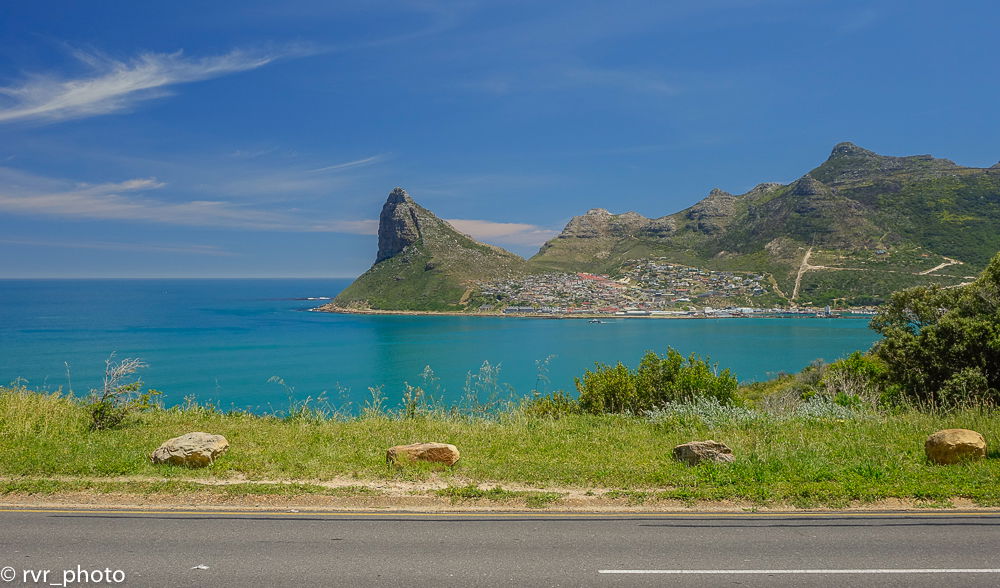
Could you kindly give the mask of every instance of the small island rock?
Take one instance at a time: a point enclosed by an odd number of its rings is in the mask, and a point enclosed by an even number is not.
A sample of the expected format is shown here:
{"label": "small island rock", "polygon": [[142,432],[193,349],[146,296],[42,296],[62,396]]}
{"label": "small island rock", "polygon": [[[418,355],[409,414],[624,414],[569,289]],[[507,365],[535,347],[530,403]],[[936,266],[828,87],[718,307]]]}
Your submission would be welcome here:
{"label": "small island rock", "polygon": [[734,457],[731,449],[723,443],[711,440],[705,441],[694,441],[676,446],[673,450],[673,458],[677,460],[693,466],[703,462],[724,463],[729,463],[733,461]]}
{"label": "small island rock", "polygon": [[925,443],[925,454],[931,462],[942,465],[956,464],[965,461],[972,461],[981,459],[987,455],[987,449],[986,442],[981,434],[975,431],[964,429],[947,429],[936,432],[928,437]]}
{"label": "small island rock", "polygon": [[212,464],[214,460],[228,450],[229,444],[226,438],[222,436],[201,432],[192,432],[166,441],[151,454],[152,463],[178,465],[192,467],[204,467]]}
{"label": "small island rock", "polygon": [[461,458],[456,446],[443,443],[413,443],[415,444],[395,446],[387,450],[386,459],[389,464],[394,464],[402,462],[425,461],[443,463],[449,466],[453,465]]}

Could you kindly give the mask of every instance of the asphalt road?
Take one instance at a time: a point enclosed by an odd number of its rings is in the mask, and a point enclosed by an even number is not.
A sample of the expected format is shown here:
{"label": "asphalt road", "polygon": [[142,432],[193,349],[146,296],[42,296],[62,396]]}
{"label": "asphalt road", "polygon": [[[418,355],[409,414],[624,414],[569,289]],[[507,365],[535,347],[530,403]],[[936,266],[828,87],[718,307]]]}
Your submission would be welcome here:
{"label": "asphalt road", "polygon": [[70,510],[0,510],[0,585],[114,586],[121,578],[129,586],[600,586],[906,586],[1000,586],[1000,513],[921,512],[917,513],[842,513],[648,514],[470,513],[447,515],[412,513],[175,512]]}

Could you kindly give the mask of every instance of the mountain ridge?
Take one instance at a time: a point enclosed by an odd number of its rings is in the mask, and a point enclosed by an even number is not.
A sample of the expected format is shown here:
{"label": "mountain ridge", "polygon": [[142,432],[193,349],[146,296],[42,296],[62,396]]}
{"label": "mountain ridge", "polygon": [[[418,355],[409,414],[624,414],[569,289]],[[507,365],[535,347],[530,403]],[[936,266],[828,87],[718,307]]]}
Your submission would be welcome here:
{"label": "mountain ridge", "polygon": [[[776,292],[796,292],[795,300],[783,294],[789,304],[843,301],[851,304],[876,303],[895,289],[924,282],[952,286],[984,266],[1000,246],[1000,164],[989,168],[970,168],[928,155],[884,156],[849,142],[835,144],[826,161],[788,184],[765,182],[740,195],[716,188],[688,208],[652,219],[632,211],[616,214],[598,207],[571,218],[562,231],[528,260],[466,236],[419,205],[400,187],[390,193],[380,216],[379,247],[375,264],[334,302],[339,305],[403,310],[464,309],[480,284],[544,273],[592,272],[613,275],[631,261],[654,258],[717,271],[750,271],[771,275]],[[421,259],[426,266],[422,274],[415,271]]]}

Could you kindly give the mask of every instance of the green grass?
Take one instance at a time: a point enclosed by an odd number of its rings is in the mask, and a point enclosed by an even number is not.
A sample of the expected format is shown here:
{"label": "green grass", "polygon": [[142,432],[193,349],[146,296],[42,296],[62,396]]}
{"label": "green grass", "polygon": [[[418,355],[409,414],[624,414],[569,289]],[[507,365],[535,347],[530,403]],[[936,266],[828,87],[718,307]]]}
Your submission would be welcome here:
{"label": "green grass", "polygon": [[495,502],[506,503],[518,500],[524,500],[527,507],[532,508],[543,508],[557,503],[562,495],[556,492],[528,491],[518,491],[506,490],[499,486],[484,489],[472,484],[460,487],[452,486],[436,491],[437,496],[450,498],[453,504],[468,501],[487,500]]}
{"label": "green grass", "polygon": [[[124,488],[116,477],[153,478],[164,482],[127,482],[140,493],[181,490],[197,480],[235,480],[247,483],[196,489],[216,493],[312,493],[355,492],[314,486],[323,480],[353,478],[361,488],[370,482],[435,479],[455,487],[445,494],[457,500],[525,500],[534,506],[558,500],[560,488],[612,490],[627,501],[678,500],[740,500],[759,504],[784,503],[807,507],[900,498],[936,504],[963,497],[983,505],[1000,506],[1000,461],[995,453],[984,461],[948,467],[928,464],[923,453],[923,441],[934,430],[956,427],[975,429],[995,446],[1000,436],[1000,414],[994,410],[966,410],[946,414],[906,411],[895,414],[859,413],[844,419],[744,410],[702,417],[695,412],[660,413],[654,418],[606,415],[571,415],[556,419],[528,416],[515,410],[488,419],[426,415],[405,419],[376,415],[360,418],[333,420],[303,416],[289,418],[220,412],[198,406],[141,413],[117,430],[89,431],[86,411],[75,399],[0,387],[0,479],[0,492],[52,492],[75,488],[114,493]],[[151,464],[147,456],[164,440],[194,430],[226,435],[231,450],[210,467],[196,470]],[[453,468],[423,464],[418,467],[388,467],[384,454],[389,446],[419,441],[437,441],[457,444],[463,457]],[[730,465],[689,467],[671,460],[671,449],[679,443],[708,439],[723,441],[732,448],[737,459]],[[502,485],[545,489],[541,494],[510,494]],[[258,484],[267,480],[286,480],[300,485]],[[66,481],[37,481],[50,476]]]}
{"label": "green grass", "polygon": [[49,495],[71,493],[159,495],[181,496],[188,495],[208,495],[224,497],[275,496],[298,496],[313,495],[342,497],[373,496],[381,494],[375,489],[360,485],[327,487],[315,484],[293,483],[239,483],[213,484],[176,480],[124,480],[19,478],[0,481],[0,495]]}

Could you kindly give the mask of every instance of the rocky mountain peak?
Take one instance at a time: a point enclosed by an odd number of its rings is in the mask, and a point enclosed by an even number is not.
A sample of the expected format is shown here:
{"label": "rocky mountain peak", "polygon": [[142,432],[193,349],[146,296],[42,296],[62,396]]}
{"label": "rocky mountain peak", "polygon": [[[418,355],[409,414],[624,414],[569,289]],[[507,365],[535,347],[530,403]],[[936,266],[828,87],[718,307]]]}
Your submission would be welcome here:
{"label": "rocky mountain peak", "polygon": [[950,160],[936,158],[931,155],[914,155],[901,157],[881,155],[845,141],[835,146],[829,158],[819,167],[809,172],[812,176],[828,185],[836,188],[842,185],[895,174],[914,174],[926,177],[933,177],[953,172],[958,166]]}
{"label": "rocky mountain peak", "polygon": [[880,157],[877,153],[863,148],[851,142],[841,142],[834,146],[828,159],[829,160],[846,157]]}
{"label": "rocky mountain peak", "polygon": [[793,196],[804,197],[808,197],[831,193],[830,187],[815,178],[811,174],[807,174],[792,184],[789,194]]}
{"label": "rocky mountain peak", "polygon": [[414,203],[413,199],[409,195],[403,187],[396,187],[389,193],[386,204]]}
{"label": "rocky mountain peak", "polygon": [[650,223],[649,219],[635,212],[628,212],[616,215],[605,209],[597,208],[588,211],[583,215],[572,218],[558,237],[563,238],[585,238],[614,237],[618,238],[633,235],[644,228]]}
{"label": "rocky mountain peak", "polygon": [[706,234],[718,233],[723,230],[727,222],[734,212],[736,204],[737,197],[732,194],[714,187],[706,197],[685,211],[684,215],[688,220],[687,227]]}
{"label": "rocky mountain peak", "polygon": [[390,192],[381,212],[378,233],[378,248],[376,263],[391,258],[422,238],[421,215],[422,211],[404,189],[397,187]]}

